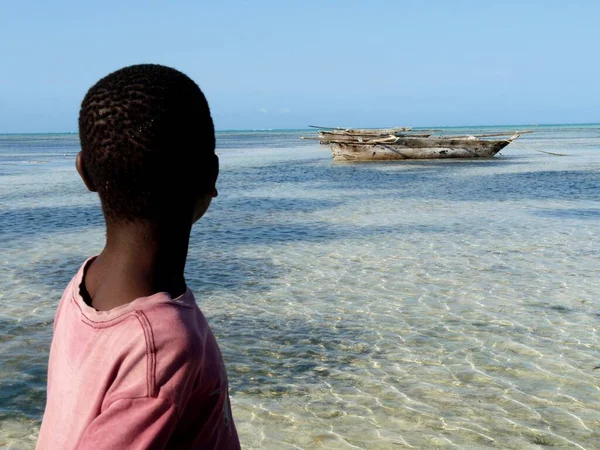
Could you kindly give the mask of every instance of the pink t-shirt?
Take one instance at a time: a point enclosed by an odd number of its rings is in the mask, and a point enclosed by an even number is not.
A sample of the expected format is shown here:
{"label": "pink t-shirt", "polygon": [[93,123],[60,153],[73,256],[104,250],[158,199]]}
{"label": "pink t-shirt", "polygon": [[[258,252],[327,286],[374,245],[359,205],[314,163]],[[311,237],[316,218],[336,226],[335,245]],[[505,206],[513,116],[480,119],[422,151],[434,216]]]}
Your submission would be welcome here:
{"label": "pink t-shirt", "polygon": [[239,449],[240,445],[230,409],[227,378],[220,350],[207,322],[190,291],[175,299],[164,293],[158,293],[107,311],[97,311],[85,303],[79,292],[85,263],[64,292],[56,314],[49,362],[47,403],[37,445],[37,449],[186,449]]}

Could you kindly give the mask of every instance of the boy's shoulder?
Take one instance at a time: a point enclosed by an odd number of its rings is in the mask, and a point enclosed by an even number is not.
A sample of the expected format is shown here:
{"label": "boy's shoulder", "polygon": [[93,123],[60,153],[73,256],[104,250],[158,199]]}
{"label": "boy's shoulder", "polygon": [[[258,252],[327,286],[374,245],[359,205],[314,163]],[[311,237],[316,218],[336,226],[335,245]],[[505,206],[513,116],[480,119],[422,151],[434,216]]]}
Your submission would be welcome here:
{"label": "boy's shoulder", "polygon": [[192,293],[188,289],[185,294],[177,299],[171,300],[167,294],[159,294],[167,296],[165,301],[141,308],[136,311],[136,316],[144,333],[147,353],[147,370],[153,370],[148,382],[152,386],[150,395],[170,398],[176,404],[182,404],[191,392],[186,393],[182,386],[187,386],[207,393],[222,387],[226,382],[225,369],[221,353],[215,338],[203,314],[196,304]]}
{"label": "boy's shoulder", "polygon": [[111,343],[113,351],[135,352],[134,346],[145,352],[153,353],[163,357],[173,357],[180,353],[188,354],[193,360],[201,355],[208,342],[214,339],[207,321],[197,304],[193,293],[188,288],[180,297],[172,298],[167,292],[159,292],[149,296],[138,298],[126,304],[107,311],[97,311],[87,303],[82,296],[82,289],[86,268],[93,258],[89,258],[84,263],[66,288],[56,313],[55,328],[60,322],[65,321],[65,326],[60,328],[68,330],[78,322],[89,330],[104,336],[101,342]]}
{"label": "boy's shoulder", "polygon": [[86,303],[81,294],[82,281],[84,277],[85,263],[66,289],[56,314],[53,344],[57,353],[56,363],[65,365],[65,370],[74,365],[86,368],[91,376],[97,377],[104,373],[114,387],[114,397],[165,396],[177,401],[181,385],[195,385],[201,376],[202,386],[209,388],[223,379],[224,365],[218,345],[205,317],[196,303],[193,293],[188,288],[180,297],[172,298],[168,293],[162,292],[136,299],[129,303],[107,311],[97,311]]}
{"label": "boy's shoulder", "polygon": [[224,368],[222,357],[215,338],[204,316],[196,304],[192,293],[188,290],[185,294],[175,300],[165,293],[158,293],[146,298],[137,299],[117,313],[113,319],[102,322],[91,320],[87,323],[96,329],[97,337],[101,335],[105,352],[113,352],[109,359],[107,366],[113,366],[114,381],[106,397],[109,403],[119,398],[160,397],[168,399],[177,405],[184,404],[191,393],[186,387],[192,388],[201,382],[203,389],[209,390],[220,384]]}
{"label": "boy's shoulder", "polygon": [[138,391],[136,395],[156,396],[156,390],[169,385],[169,380],[183,378],[192,379],[205,370],[214,367],[216,374],[222,370],[222,357],[215,338],[205,317],[196,303],[193,293],[188,289],[180,297],[173,299],[168,293],[160,292],[150,296],[136,299],[130,303],[107,311],[97,311],[86,303],[79,292],[83,276],[81,269],[66,289],[56,314],[54,340],[65,348],[74,348],[76,352],[83,350],[82,342],[88,342],[85,346],[92,354],[77,356],[83,360],[90,361],[90,356],[104,367],[111,367],[110,371],[115,375],[121,386],[127,385],[145,372],[149,378],[148,383],[149,391],[145,394]]}
{"label": "boy's shoulder", "polygon": [[146,304],[140,302],[136,309],[135,314],[143,330],[153,342],[156,352],[171,355],[183,353],[193,359],[201,357],[208,342],[214,339],[212,332],[205,317],[197,305],[191,291],[187,290],[185,294],[176,299],[171,299],[165,292],[153,295],[163,298],[157,301],[153,298]]}
{"label": "boy's shoulder", "polygon": [[170,364],[180,361],[181,365],[193,366],[206,360],[206,354],[216,342],[206,319],[196,304],[193,295],[188,289],[185,294],[176,299],[172,299],[167,293],[158,293],[148,297],[134,300],[131,304],[127,305],[121,316],[124,320],[118,333],[115,329],[115,334],[130,335],[122,341],[130,341],[135,347],[137,343],[144,342],[145,352],[156,359],[157,364],[163,362]]}

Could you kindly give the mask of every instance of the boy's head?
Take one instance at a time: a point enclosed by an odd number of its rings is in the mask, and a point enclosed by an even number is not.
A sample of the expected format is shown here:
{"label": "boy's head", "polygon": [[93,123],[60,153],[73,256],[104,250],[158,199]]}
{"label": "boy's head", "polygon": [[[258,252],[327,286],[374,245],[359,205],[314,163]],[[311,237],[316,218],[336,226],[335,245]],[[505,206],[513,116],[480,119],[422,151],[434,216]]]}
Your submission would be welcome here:
{"label": "boy's head", "polygon": [[106,220],[114,223],[143,221],[152,224],[167,223],[172,220],[198,220],[216,194],[215,184],[218,173],[218,160],[215,154],[214,128],[207,102],[201,90],[189,77],[174,69],[159,65],[143,64],[123,68],[101,79],[88,91],[82,103],[79,118],[79,131],[82,150],[77,159],[77,168],[88,188],[99,193]]}

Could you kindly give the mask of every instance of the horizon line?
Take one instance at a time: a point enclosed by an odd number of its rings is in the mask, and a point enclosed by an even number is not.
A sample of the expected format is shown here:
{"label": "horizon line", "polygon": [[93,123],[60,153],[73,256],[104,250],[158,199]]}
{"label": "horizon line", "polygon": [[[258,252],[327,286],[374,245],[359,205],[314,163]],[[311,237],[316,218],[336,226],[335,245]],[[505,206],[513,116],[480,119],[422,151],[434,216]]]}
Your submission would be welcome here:
{"label": "horizon line", "polygon": [[[463,128],[506,127],[524,127],[522,126],[533,127],[565,126],[590,125],[600,125],[600,122],[574,122],[572,123],[539,123],[535,124],[531,123],[515,124],[470,125],[431,125],[415,126],[411,129],[449,128]],[[306,131],[317,130],[315,128],[308,126],[304,128],[232,128],[215,130],[215,133],[230,132],[265,131]],[[36,132],[0,132],[0,135],[43,135],[54,134],[58,135],[67,134],[79,134],[78,131],[56,131],[50,132],[38,131]],[[396,126],[387,126],[383,127],[347,127],[348,129],[359,128],[371,129],[386,128],[393,128]]]}

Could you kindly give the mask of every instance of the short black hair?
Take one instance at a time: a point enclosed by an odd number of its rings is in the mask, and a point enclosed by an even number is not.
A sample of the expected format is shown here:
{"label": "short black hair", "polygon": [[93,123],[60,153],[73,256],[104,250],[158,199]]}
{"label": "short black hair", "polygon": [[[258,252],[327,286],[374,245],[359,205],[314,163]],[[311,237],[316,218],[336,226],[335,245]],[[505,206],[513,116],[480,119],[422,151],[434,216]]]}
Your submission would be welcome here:
{"label": "short black hair", "polygon": [[197,196],[199,189],[209,189],[206,183],[216,165],[214,127],[206,98],[196,83],[184,74],[172,68],[154,64],[141,64],[122,68],[99,80],[87,93],[82,103],[79,118],[79,132],[84,170],[100,196],[104,213],[107,218],[126,221],[145,220],[153,222],[164,219],[165,209],[172,211],[178,206],[190,207],[191,196]]}

